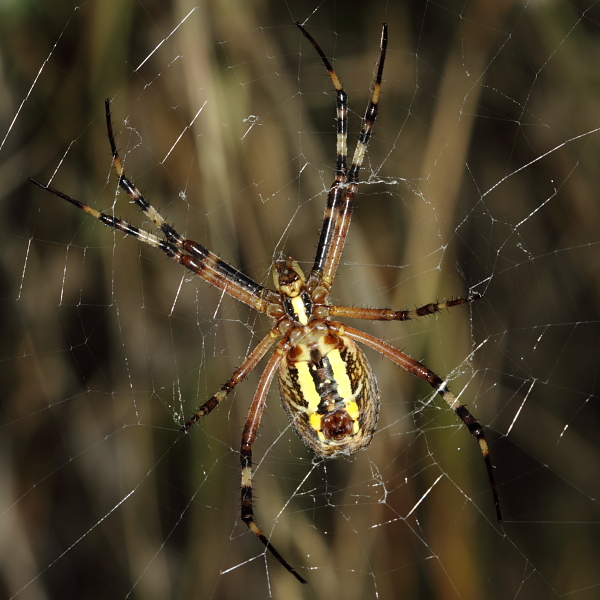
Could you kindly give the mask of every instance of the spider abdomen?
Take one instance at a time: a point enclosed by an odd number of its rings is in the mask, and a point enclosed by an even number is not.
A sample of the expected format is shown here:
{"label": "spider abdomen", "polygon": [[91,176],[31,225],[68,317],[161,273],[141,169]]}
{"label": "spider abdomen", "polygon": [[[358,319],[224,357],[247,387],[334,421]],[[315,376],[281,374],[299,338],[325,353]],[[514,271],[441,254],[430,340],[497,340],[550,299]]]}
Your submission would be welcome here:
{"label": "spider abdomen", "polygon": [[295,431],[303,442],[318,456],[332,458],[341,454],[350,455],[367,446],[370,442],[376,428],[380,407],[379,392],[374,374],[362,350],[351,340],[330,330],[314,329],[293,346],[282,360],[279,371],[279,387],[283,406]]}

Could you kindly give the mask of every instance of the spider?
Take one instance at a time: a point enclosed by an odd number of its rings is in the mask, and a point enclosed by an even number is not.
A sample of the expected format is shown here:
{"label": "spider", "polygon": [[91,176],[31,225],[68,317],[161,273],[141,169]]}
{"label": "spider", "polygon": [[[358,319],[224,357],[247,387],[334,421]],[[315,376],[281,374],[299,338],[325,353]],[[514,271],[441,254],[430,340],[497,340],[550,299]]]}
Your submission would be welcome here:
{"label": "spider", "polygon": [[337,100],[337,162],[334,181],[329,190],[320,237],[312,269],[307,277],[296,260],[291,257],[276,259],[272,266],[274,289],[264,287],[222,260],[198,242],[186,239],[167,223],[125,174],[114,138],[109,99],[105,101],[106,126],[119,185],[149,218],[165,238],[158,237],[114,216],[100,212],[56,189],[30,178],[33,183],[83,210],[103,223],[158,249],[215,287],[271,318],[272,328],[216,393],[197,409],[180,430],[185,433],[201,418],[212,412],[260,362],[274,344],[274,349],[260,377],[243,432],[240,451],[241,471],[241,519],[280,563],[302,583],[307,582],[278,552],[256,523],[252,498],[252,447],[256,438],[270,385],[277,371],[282,404],[297,435],[314,454],[324,459],[353,454],[369,445],[376,429],[380,407],[380,395],[373,371],[357,342],[366,345],[433,387],[478,441],[487,471],[497,518],[502,521],[492,464],[483,429],[468,410],[448,388],[447,383],[423,364],[379,338],[332,319],[338,317],[378,321],[406,321],[472,302],[482,296],[476,293],[467,297],[432,303],[413,310],[376,309],[332,305],[328,297],[341,257],[349,227],[362,164],[376,118],[388,38],[387,25],[383,23],[376,76],[351,164],[347,165],[347,95],[329,60],[315,40],[300,23],[294,22],[321,58],[335,89]]}

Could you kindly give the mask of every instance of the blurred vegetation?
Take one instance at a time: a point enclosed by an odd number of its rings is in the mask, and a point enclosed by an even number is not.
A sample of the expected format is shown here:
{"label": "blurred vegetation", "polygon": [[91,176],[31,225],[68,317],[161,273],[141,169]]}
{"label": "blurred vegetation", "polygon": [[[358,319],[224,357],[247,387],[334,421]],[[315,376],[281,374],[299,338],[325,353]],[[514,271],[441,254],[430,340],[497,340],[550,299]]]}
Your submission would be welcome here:
{"label": "blurred vegetation", "polygon": [[[2,424],[0,467],[3,476],[0,598],[240,598],[335,598],[578,598],[596,598],[598,587],[598,483],[599,225],[600,75],[600,10],[592,1],[341,3],[264,2],[119,0],[52,3],[32,0],[0,3],[1,240]],[[270,263],[279,252],[289,253],[310,268],[335,157],[334,94],[319,59],[291,23],[303,20],[331,59],[350,96],[352,133],[359,127],[377,57],[381,22],[389,22],[390,40],[379,118],[369,152],[352,230],[333,294],[339,304],[411,307],[474,290],[486,294],[476,305],[413,324],[372,324],[364,327],[404,349],[445,377],[486,427],[507,523],[497,526],[477,445],[424,385],[370,354],[382,392],[382,423],[375,443],[353,460],[318,464],[287,428],[274,385],[256,447],[256,517],[275,545],[310,582],[304,588],[270,558],[239,519],[239,440],[258,373],[242,385],[234,398],[185,436],[178,434],[178,422],[219,387],[263,334],[269,323],[187,275],[159,254],[113,232],[27,183],[30,175],[96,207],[149,228],[122,193],[117,195],[103,115],[104,97],[112,98],[113,121],[127,173],[178,230],[198,240],[263,284],[270,284]]]}

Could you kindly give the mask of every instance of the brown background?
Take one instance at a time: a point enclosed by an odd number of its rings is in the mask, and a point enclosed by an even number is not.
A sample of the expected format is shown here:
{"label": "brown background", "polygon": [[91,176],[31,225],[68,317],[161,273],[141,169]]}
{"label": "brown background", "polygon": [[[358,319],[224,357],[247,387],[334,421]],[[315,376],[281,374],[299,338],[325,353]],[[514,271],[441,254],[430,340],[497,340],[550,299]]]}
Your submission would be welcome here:
{"label": "brown background", "polygon": [[[23,598],[241,598],[357,598],[596,598],[599,586],[598,486],[599,222],[600,12],[591,2],[577,2],[317,3],[208,1],[192,11],[193,3],[127,0],[55,5],[30,0],[0,7],[1,258],[1,407],[0,596]],[[279,550],[310,582],[304,588],[271,559],[239,520],[239,440],[257,374],[239,388],[236,397],[183,438],[177,424],[222,383],[269,325],[189,275],[155,251],[116,234],[26,182],[29,174],[97,207],[149,227],[123,194],[117,195],[103,119],[103,98],[113,97],[113,120],[127,172],[178,229],[205,244],[263,284],[269,284],[272,257],[286,251],[310,268],[335,157],[334,94],[318,57],[291,23],[303,20],[327,53],[349,93],[353,134],[363,113],[377,56],[381,22],[389,22],[390,40],[379,116],[366,164],[355,219],[333,295],[338,303],[406,308],[475,290],[486,295],[471,310],[462,308],[416,323],[366,326],[443,375],[486,427],[507,523],[496,525],[481,455],[472,439],[423,384],[369,353],[383,393],[381,426],[372,446],[353,460],[317,464],[288,427],[274,387],[256,446],[256,516]]]}

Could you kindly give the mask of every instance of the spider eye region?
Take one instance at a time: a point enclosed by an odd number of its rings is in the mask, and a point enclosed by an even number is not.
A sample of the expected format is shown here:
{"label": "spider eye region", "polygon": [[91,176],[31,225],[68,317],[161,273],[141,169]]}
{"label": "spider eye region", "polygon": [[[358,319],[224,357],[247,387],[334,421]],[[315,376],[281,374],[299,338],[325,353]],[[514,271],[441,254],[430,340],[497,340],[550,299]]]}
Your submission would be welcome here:
{"label": "spider eye region", "polygon": [[281,363],[279,374],[279,387],[283,406],[294,429],[300,438],[317,456],[331,458],[340,455],[350,455],[365,447],[370,443],[376,428],[379,412],[379,392],[375,378],[364,354],[353,341],[330,331],[325,335],[320,331],[313,330],[291,349]]}
{"label": "spider eye region", "polygon": [[289,298],[293,298],[299,295],[304,289],[306,279],[304,273],[297,262],[293,258],[289,257],[285,260],[279,260],[274,263],[273,268],[273,279],[276,290]]}

